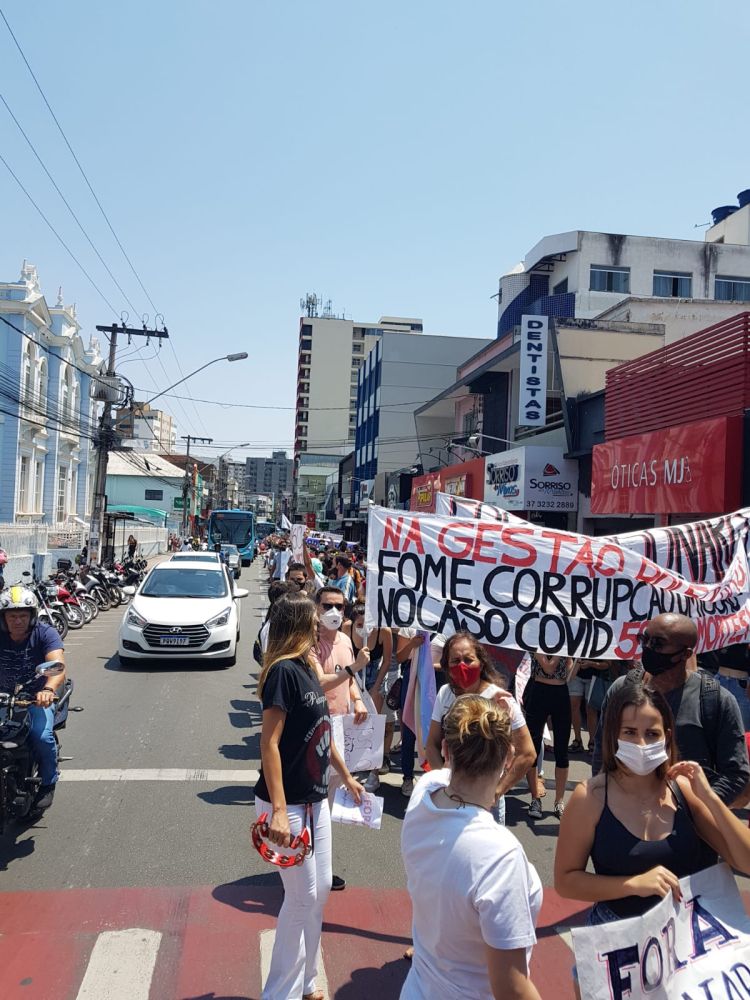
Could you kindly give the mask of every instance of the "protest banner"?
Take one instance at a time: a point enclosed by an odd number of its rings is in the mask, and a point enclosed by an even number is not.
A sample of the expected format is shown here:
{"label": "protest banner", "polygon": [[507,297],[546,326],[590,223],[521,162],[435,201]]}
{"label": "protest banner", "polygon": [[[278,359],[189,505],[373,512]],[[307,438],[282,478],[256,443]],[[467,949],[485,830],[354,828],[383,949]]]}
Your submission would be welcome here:
{"label": "protest banner", "polygon": [[600,925],[572,929],[578,979],[582,1000],[745,1000],[750,999],[750,920],[746,914],[731,869],[720,864],[679,881],[683,898],[677,904],[671,893],[642,916]]}
{"label": "protest banner", "polygon": [[485,502],[469,498],[455,496],[447,493],[437,492],[435,500],[435,514],[441,516],[484,519],[519,524],[525,524],[529,523],[511,512]]}
{"label": "protest banner", "polygon": [[[691,544],[704,546],[687,557],[682,541],[671,543],[671,560],[691,569],[689,577],[612,538],[595,538],[534,525],[393,511],[373,505],[369,514],[366,628],[407,627],[449,635],[465,629],[483,643],[518,649],[591,658],[633,659],[639,652],[638,638],[648,620],[660,612],[681,612],[694,620],[698,629],[698,651],[720,648],[733,642],[747,642],[750,635],[750,590],[746,547],[749,510],[701,524],[704,530],[683,536]],[[708,583],[694,577],[716,577]]]}
{"label": "protest banner", "polygon": [[305,529],[303,524],[299,523],[295,523],[292,527],[291,534],[292,558],[297,562],[304,562],[304,533]]}

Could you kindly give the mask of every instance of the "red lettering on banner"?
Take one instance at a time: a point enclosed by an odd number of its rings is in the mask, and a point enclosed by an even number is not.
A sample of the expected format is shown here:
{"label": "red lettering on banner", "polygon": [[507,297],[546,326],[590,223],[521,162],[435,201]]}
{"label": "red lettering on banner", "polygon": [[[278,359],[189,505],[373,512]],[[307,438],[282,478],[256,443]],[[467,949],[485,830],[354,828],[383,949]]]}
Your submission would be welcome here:
{"label": "red lettering on banner", "polygon": [[382,546],[384,550],[390,547],[400,550],[401,532],[403,522],[403,518],[398,518],[394,525],[392,517],[387,517],[385,521],[384,532]]}
{"label": "red lettering on banner", "polygon": [[567,534],[562,532],[550,531],[542,530],[540,534],[542,538],[550,539],[553,544],[553,549],[550,566],[550,572],[555,574],[558,570],[558,563],[560,556],[560,550],[562,545],[565,541],[576,542],[579,536]]}
{"label": "red lettering on banner", "polygon": [[533,536],[535,530],[521,527],[506,527],[502,536],[502,540],[505,545],[514,546],[526,555],[513,556],[504,551],[501,560],[501,564],[519,567],[525,567],[534,565],[538,557],[536,547],[530,542],[525,541],[523,536]]}
{"label": "red lettering on banner", "polygon": [[[597,573],[601,576],[613,576],[622,571],[625,563],[625,555],[622,549],[618,546],[610,544],[604,544],[600,548],[596,556],[594,565]],[[605,564],[604,557],[608,552],[612,552],[616,554],[618,558],[617,566],[612,567]]]}
{"label": "red lettering on banner", "polygon": [[[467,528],[471,531],[474,527],[473,522],[453,522],[441,529],[437,541],[438,546],[444,554],[454,558],[466,558],[472,550],[474,542],[474,535],[464,536],[456,535],[451,539],[445,538],[449,533],[463,528]],[[451,540],[463,544],[462,548],[456,551],[448,547],[448,541]]]}
{"label": "red lettering on banner", "polygon": [[620,640],[618,645],[615,649],[615,653],[618,658],[629,660],[635,658],[638,652],[639,646],[639,636],[644,629],[647,623],[643,622],[631,622],[623,623],[620,634]]}
{"label": "red lettering on banner", "polygon": [[418,519],[413,519],[404,540],[402,552],[408,551],[410,541],[414,543],[416,550],[420,555],[424,555],[425,551]]}
{"label": "red lettering on banner", "polygon": [[503,525],[499,523],[494,523],[478,522],[476,529],[476,536],[472,552],[472,557],[475,561],[487,563],[495,563],[496,559],[492,556],[483,554],[483,549],[491,548],[496,540],[495,538],[485,538],[484,535],[493,535],[503,537]]}
{"label": "red lettering on banner", "polygon": [[593,568],[594,557],[591,540],[587,539],[575,554],[571,562],[566,568],[562,570],[564,576],[570,575],[573,570],[580,566],[586,567],[591,577],[595,575]]}

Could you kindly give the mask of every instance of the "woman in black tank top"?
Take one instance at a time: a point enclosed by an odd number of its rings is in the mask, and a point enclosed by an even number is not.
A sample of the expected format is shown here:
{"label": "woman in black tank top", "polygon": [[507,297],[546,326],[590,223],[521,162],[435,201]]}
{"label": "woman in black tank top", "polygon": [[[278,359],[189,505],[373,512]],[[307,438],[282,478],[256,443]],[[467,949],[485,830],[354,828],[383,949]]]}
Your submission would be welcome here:
{"label": "woman in black tank top", "polygon": [[[588,923],[601,923],[642,914],[670,892],[679,898],[679,879],[716,863],[718,854],[733,867],[745,873],[750,871],[750,832],[712,791],[699,764],[688,761],[675,763],[674,720],[664,696],[636,681],[623,686],[609,701],[603,724],[603,771],[598,776],[577,786],[568,804],[560,828],[555,863],[555,889],[561,896],[594,903]],[[585,871],[590,858],[595,872]]]}

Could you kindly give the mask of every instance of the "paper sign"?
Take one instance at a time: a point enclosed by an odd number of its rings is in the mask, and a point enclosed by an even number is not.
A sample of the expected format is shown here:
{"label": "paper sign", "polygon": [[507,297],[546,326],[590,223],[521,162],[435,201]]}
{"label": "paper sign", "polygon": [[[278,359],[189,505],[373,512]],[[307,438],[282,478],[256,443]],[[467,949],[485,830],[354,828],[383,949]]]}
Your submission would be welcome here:
{"label": "paper sign", "polygon": [[341,785],[335,793],[331,816],[332,821],[348,825],[355,825],[366,826],[377,830],[381,828],[384,802],[383,798],[367,792],[363,792],[360,804],[357,805],[351,793]]}
{"label": "paper sign", "polygon": [[681,880],[682,901],[676,904],[671,893],[642,916],[584,928],[574,928],[572,932],[581,997],[585,1000],[713,1000],[737,1000],[750,996],[750,918],[746,915],[734,877],[727,865],[718,865]]}
{"label": "paper sign", "polygon": [[295,562],[304,562],[304,525],[300,523],[292,525],[291,534],[292,556]]}
{"label": "paper sign", "polygon": [[331,716],[333,739],[348,768],[351,773],[374,770],[380,768],[383,762],[384,746],[385,716],[369,714],[366,720],[358,725],[354,723],[354,714]]}

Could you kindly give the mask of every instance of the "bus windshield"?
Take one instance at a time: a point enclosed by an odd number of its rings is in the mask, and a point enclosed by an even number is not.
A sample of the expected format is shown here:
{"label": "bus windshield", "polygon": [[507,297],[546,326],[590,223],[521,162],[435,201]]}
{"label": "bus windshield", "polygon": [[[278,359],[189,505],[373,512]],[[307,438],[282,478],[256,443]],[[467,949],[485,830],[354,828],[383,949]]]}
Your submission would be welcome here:
{"label": "bus windshield", "polygon": [[254,544],[254,515],[252,511],[238,511],[215,511],[211,513],[208,525],[208,543],[212,544],[218,541],[235,545],[241,550]]}
{"label": "bus windshield", "polygon": [[256,536],[258,541],[262,541],[270,535],[274,533],[276,529],[274,522],[265,520],[258,520],[256,524]]}

